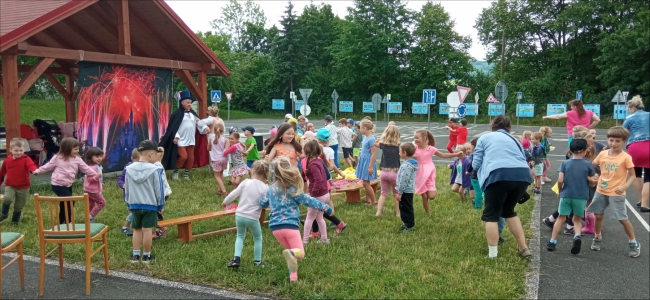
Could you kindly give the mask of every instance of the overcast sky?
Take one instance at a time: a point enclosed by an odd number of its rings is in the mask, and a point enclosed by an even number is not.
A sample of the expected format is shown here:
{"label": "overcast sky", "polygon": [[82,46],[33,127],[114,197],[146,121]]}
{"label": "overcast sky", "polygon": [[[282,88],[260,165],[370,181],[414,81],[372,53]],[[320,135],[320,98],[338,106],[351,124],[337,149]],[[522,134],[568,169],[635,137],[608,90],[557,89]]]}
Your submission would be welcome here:
{"label": "overcast sky", "polygon": [[[485,60],[485,48],[479,43],[474,26],[475,22],[483,8],[489,7],[492,0],[473,1],[451,0],[433,2],[440,2],[445,9],[455,21],[455,30],[460,34],[465,36],[469,35],[472,39],[472,46],[469,52],[476,60]],[[202,1],[188,0],[165,0],[170,6],[183,20],[193,31],[208,31],[212,30],[209,22],[219,17],[222,8],[228,4],[229,0],[206,0]],[[279,22],[287,5],[287,1],[255,1],[263,10],[267,18],[267,27],[271,27],[274,24],[279,27]],[[347,7],[352,6],[353,2],[344,0],[334,1],[325,1],[293,0],[294,9],[299,16],[302,12],[304,7],[313,2],[314,4],[327,3],[331,5],[334,13],[342,18],[347,15]],[[419,11],[423,5],[428,1],[424,0],[412,0],[407,2],[407,7],[414,10]]]}

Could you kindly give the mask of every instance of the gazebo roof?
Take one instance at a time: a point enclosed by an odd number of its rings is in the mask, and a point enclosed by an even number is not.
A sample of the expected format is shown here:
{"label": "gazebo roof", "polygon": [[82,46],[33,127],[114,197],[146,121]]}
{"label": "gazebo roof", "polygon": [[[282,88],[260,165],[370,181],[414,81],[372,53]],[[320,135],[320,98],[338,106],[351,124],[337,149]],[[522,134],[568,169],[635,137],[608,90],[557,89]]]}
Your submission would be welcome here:
{"label": "gazebo roof", "polygon": [[[51,0],[34,2],[26,0],[1,0],[0,5],[0,53],[17,46],[19,56],[22,51],[44,55],[30,55],[46,57],[54,49],[67,49],[59,52],[57,62],[62,60],[72,65],[84,59],[84,51],[89,51],[85,60],[93,60],[93,53],[117,54],[121,39],[118,29],[120,6],[119,1],[75,0]],[[128,1],[129,28],[131,52],[126,54],[135,57],[169,60],[169,68],[199,71],[206,71],[209,75],[230,76],[230,71],[219,59],[188,27],[163,0],[142,1]],[[132,61],[125,60],[123,64],[133,64]],[[157,67],[163,67],[157,59]]]}

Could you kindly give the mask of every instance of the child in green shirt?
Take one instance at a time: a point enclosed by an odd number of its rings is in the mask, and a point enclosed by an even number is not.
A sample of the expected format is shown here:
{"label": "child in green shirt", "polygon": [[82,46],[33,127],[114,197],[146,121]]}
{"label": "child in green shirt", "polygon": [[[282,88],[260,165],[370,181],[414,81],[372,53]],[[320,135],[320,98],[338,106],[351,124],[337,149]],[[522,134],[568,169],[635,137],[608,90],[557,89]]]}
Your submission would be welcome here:
{"label": "child in green shirt", "polygon": [[255,160],[259,160],[259,155],[255,138],[253,136],[255,129],[251,126],[247,126],[243,128],[246,139],[245,143],[246,149],[243,154],[246,158],[247,164],[249,168],[251,168]]}

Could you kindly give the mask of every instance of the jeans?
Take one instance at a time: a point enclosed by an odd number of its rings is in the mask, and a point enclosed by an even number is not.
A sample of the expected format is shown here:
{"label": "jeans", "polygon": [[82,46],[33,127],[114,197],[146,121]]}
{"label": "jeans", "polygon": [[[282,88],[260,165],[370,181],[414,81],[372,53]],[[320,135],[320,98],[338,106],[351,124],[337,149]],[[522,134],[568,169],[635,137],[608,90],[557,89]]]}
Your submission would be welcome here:
{"label": "jeans", "polygon": [[333,150],[334,150],[334,162],[338,169],[339,168],[340,168],[338,156],[338,144],[334,145],[330,145],[329,147]]}
{"label": "jeans", "polygon": [[255,220],[239,216],[236,216],[237,238],[236,237],[234,257],[241,257],[243,246],[244,240],[246,236],[246,229],[248,228],[251,232],[253,236],[254,242],[254,261],[261,261],[262,251],[262,235],[261,226],[259,220],[255,218]]}

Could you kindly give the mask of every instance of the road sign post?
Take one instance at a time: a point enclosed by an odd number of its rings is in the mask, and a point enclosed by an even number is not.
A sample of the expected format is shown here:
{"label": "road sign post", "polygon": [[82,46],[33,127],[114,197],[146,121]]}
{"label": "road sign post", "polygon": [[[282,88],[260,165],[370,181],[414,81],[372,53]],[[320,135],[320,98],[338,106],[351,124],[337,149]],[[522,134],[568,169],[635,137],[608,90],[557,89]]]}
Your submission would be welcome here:
{"label": "road sign post", "polygon": [[230,120],[230,103],[232,96],[232,92],[227,92],[225,93],[228,103],[228,120]]}
{"label": "road sign post", "polygon": [[334,89],[333,93],[331,95],[333,102],[333,112],[335,115],[335,120],[336,118],[337,110],[335,106],[336,106],[337,100],[339,96],[336,90]]}
{"label": "road sign post", "polygon": [[296,92],[292,91],[290,93],[290,100],[292,104],[292,111],[291,109],[292,115],[295,111],[295,93]]}
{"label": "road sign post", "polygon": [[430,106],[436,104],[436,98],[437,94],[436,89],[424,89],[423,92],[423,98],[422,102],[427,105],[428,130],[429,128],[430,130]]}
{"label": "road sign post", "polygon": [[475,96],[475,102],[477,111],[476,112],[474,115],[475,119],[474,122],[474,126],[476,126],[476,122],[478,113],[478,105],[479,97],[479,93],[477,92]]}
{"label": "road sign post", "polygon": [[380,110],[382,99],[381,95],[379,93],[375,93],[372,97],[373,106],[375,111],[375,120],[378,121],[378,112],[376,111]]}
{"label": "road sign post", "polygon": [[308,104],[308,99],[310,96],[313,90],[314,89],[299,89],[301,95],[304,101],[305,105]]}
{"label": "road sign post", "polygon": [[[517,109],[519,109],[520,99],[521,101],[523,97],[523,93],[522,92],[518,92],[517,95]],[[519,113],[517,113],[517,129],[519,129],[519,117],[520,119]]]}
{"label": "road sign post", "polygon": [[391,95],[389,94],[388,93],[385,97],[386,101],[386,108],[387,122],[390,122],[390,113],[389,109],[390,99]]}

